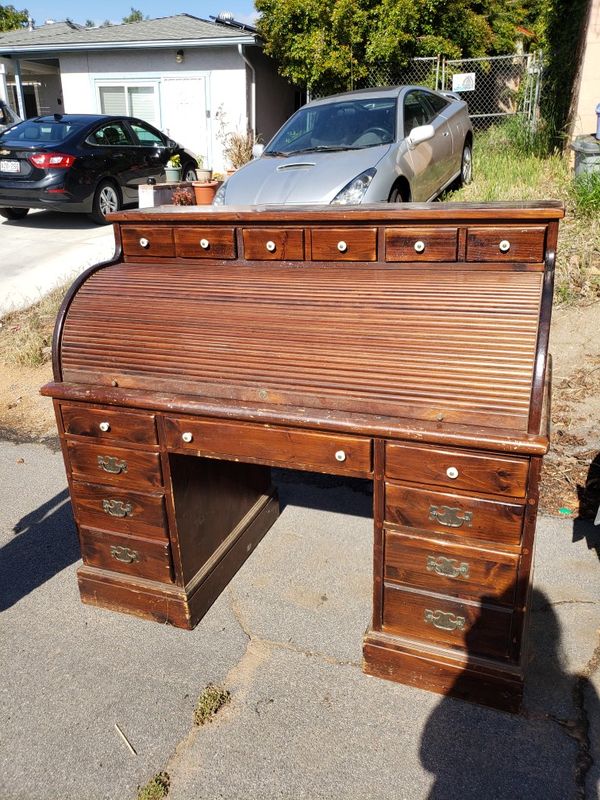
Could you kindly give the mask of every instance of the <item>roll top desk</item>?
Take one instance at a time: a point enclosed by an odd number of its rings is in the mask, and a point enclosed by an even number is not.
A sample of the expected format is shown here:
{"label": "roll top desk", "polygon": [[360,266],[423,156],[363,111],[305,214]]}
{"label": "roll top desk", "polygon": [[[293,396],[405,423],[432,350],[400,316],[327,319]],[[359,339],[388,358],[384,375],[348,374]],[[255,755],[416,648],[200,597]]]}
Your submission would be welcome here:
{"label": "roll top desk", "polygon": [[564,212],[557,202],[524,204],[447,204],[229,209],[167,207],[113,214],[117,249],[113,261],[93,266],[73,284],[58,315],[53,351],[54,381],[41,390],[53,398],[83,559],[78,578],[83,602],[193,629],[275,520],[280,508],[269,475],[272,466],[368,478],[374,485],[373,614],[363,642],[365,672],[513,711],[519,707],[522,691],[533,544],[541,463],[548,446],[548,340],[558,223]]}

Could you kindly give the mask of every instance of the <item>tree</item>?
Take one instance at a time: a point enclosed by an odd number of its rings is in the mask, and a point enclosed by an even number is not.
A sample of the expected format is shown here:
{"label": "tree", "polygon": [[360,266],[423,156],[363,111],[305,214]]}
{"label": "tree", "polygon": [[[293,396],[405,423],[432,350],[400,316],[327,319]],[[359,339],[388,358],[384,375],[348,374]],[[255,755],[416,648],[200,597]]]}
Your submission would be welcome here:
{"label": "tree", "polygon": [[122,23],[130,23],[142,21],[145,19],[148,19],[148,16],[144,17],[143,13],[139,10],[132,7],[130,7],[130,14],[122,18]]}
{"label": "tree", "polygon": [[475,57],[513,51],[518,27],[528,20],[527,13],[535,14],[535,7],[541,5],[542,0],[255,0],[259,16],[257,25],[265,41],[265,51],[279,62],[281,74],[296,84],[329,92],[347,90],[376,64],[402,68],[415,56]]}
{"label": "tree", "polygon": [[17,11],[12,5],[4,6],[0,5],[0,31],[4,32],[21,28],[28,23],[28,11],[25,9],[21,11]]}

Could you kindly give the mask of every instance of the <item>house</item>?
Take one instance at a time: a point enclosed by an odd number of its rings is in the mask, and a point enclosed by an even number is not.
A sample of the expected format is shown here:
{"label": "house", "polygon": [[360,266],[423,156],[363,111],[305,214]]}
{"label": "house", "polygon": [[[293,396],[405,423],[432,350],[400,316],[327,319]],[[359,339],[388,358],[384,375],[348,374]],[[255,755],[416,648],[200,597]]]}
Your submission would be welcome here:
{"label": "house", "polygon": [[125,114],[144,119],[202,157],[205,165],[222,172],[227,165],[222,154],[223,136],[230,131],[255,131],[266,142],[297,107],[297,94],[287,81],[278,76],[274,62],[264,55],[256,29],[235,21],[226,13],[209,22],[185,13],[173,16],[105,27],[86,28],[68,21],[48,23],[40,27],[8,32],[0,35],[0,95],[18,110],[23,117],[55,113],[92,113]]}
{"label": "house", "polygon": [[584,39],[582,43],[582,56],[579,74],[579,84],[576,88],[572,134],[573,136],[590,134],[596,132],[597,120],[595,109],[600,103],[600,0],[590,0],[587,21],[584,30]]}

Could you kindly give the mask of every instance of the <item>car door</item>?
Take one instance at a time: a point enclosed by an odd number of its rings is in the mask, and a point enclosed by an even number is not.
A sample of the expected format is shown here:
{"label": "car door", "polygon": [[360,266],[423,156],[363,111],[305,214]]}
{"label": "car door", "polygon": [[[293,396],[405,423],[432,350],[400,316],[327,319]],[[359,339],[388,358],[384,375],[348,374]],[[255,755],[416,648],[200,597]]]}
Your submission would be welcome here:
{"label": "car door", "polygon": [[131,135],[122,121],[112,119],[104,122],[96,128],[86,139],[87,155],[93,165],[93,171],[97,178],[108,177],[115,179],[121,190],[124,202],[129,202],[137,200],[137,187],[135,183],[136,170],[135,166],[134,145]]}
{"label": "car door", "polygon": [[136,142],[137,164],[139,180],[139,184],[145,184],[150,177],[160,181],[165,179],[165,166],[175,149],[169,147],[165,136],[148,124],[140,120],[130,119],[128,123]]}
{"label": "car door", "polygon": [[426,125],[433,125],[435,136],[408,149],[408,155],[413,171],[413,180],[411,184],[412,199],[416,201],[424,201],[436,195],[448,180],[452,164],[452,139],[449,125],[446,119],[435,111],[427,99],[427,92],[417,89],[406,92],[403,102],[403,115],[404,137],[408,136],[414,128]]}

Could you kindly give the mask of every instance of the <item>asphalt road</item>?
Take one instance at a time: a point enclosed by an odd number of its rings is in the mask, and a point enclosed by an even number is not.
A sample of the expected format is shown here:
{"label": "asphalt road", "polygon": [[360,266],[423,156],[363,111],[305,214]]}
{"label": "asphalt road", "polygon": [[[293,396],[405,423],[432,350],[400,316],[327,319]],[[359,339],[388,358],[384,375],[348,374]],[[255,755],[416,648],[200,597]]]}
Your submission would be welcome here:
{"label": "asphalt road", "polygon": [[111,257],[114,251],[114,238],[111,226],[97,226],[84,215],[42,211],[31,211],[24,220],[10,221],[0,218],[0,315],[13,309],[29,305],[56,286],[71,280],[90,265]]}

